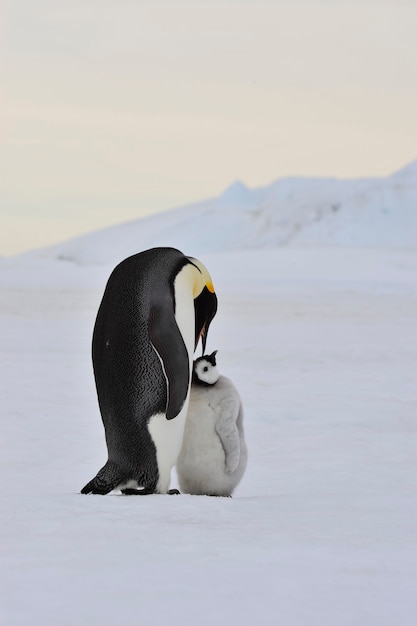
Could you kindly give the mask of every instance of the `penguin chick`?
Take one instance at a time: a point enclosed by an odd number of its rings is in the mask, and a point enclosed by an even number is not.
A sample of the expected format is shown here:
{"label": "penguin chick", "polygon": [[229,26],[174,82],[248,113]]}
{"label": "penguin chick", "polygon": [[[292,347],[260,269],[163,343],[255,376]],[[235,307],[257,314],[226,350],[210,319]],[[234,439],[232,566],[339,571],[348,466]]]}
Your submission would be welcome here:
{"label": "penguin chick", "polygon": [[247,448],[244,436],[243,421],[243,410],[239,393],[230,379],[220,375],[217,368],[216,351],[209,355],[204,355],[194,361],[189,404],[182,447],[176,466],[181,492],[197,495],[230,496],[242,478],[247,465]]}

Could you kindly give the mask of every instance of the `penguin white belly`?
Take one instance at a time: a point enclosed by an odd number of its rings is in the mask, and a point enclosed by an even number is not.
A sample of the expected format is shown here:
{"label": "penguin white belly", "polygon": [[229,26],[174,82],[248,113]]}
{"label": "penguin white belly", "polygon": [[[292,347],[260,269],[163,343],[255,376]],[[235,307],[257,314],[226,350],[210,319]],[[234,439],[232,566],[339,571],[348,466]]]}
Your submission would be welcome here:
{"label": "penguin white belly", "polygon": [[[232,383],[226,377],[221,377],[216,385],[207,387],[198,387],[192,385],[182,448],[176,467],[181,492],[197,495],[206,495],[229,496],[240,481],[246,468],[247,458],[247,449],[243,434],[243,413],[238,394]],[[229,443],[229,450],[235,457],[233,468],[228,467],[228,461],[226,457],[225,446],[219,435],[220,423],[222,419],[226,425],[235,431],[237,449],[233,450]],[[225,408],[228,415],[224,421]]]}
{"label": "penguin white belly", "polygon": [[171,476],[171,469],[175,464],[181,448],[185,422],[188,405],[187,400],[183,408],[180,412],[177,417],[171,420],[167,420],[165,414],[158,414],[152,417],[148,425],[148,429],[156,448],[156,455],[159,474],[159,478],[156,489],[157,493],[167,493],[169,489]]}
{"label": "penguin white belly", "polygon": [[[148,424],[148,429],[156,448],[156,453],[159,475],[156,492],[166,493],[169,488],[172,468],[176,462],[182,446],[185,422],[188,409],[190,391],[189,389],[182,408],[175,418],[168,420],[164,413],[158,413],[151,418]],[[189,357],[189,370],[191,379],[195,337],[195,321],[194,300],[190,284],[192,284],[194,271],[191,265],[187,265],[179,273],[174,281],[175,304],[175,319],[184,341]],[[165,374],[167,385],[169,380]]]}

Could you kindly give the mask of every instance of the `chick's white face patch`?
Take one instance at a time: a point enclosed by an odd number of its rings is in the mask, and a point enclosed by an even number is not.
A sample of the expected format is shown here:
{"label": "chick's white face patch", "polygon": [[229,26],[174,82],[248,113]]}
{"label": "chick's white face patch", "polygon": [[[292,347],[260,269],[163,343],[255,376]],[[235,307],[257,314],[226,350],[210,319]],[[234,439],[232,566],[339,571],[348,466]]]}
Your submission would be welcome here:
{"label": "chick's white face patch", "polygon": [[202,359],[195,364],[194,371],[200,381],[210,385],[214,385],[218,380],[220,375],[217,366],[213,366],[208,360]]}

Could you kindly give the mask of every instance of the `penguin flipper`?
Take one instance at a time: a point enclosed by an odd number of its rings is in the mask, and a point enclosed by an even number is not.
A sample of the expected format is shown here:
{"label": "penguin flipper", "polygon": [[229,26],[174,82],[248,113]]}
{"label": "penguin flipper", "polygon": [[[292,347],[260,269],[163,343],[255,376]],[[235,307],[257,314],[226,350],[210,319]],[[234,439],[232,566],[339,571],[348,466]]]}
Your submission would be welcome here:
{"label": "penguin flipper", "polygon": [[95,478],[94,478],[82,488],[81,493],[84,494],[91,494],[106,495],[127,479],[126,474],[114,463],[109,461],[100,469]]}
{"label": "penguin flipper", "polygon": [[190,377],[189,362],[189,356],[185,343],[172,312],[166,307],[162,307],[154,304],[150,312],[148,328],[149,335],[152,345],[160,358],[167,381],[167,396],[166,419],[170,420],[176,417],[182,409],[188,393]]}
{"label": "penguin flipper", "polygon": [[233,401],[226,399],[221,404],[221,414],[215,425],[215,430],[222,444],[225,454],[225,472],[231,474],[236,471],[239,464],[241,451],[239,433],[236,424],[236,418]]}

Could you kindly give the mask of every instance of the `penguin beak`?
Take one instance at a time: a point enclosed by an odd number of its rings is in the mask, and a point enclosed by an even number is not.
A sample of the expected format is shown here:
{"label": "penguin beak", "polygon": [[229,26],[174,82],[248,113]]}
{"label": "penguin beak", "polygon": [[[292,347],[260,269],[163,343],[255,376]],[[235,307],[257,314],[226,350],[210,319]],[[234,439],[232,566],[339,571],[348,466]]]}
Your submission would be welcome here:
{"label": "penguin beak", "polygon": [[204,355],[209,327],[217,311],[217,297],[214,291],[210,291],[206,286],[194,301],[195,311],[195,350],[201,337],[202,344],[202,354]]}
{"label": "penguin beak", "polygon": [[[201,331],[199,339],[201,338],[202,348],[202,356],[204,355],[205,351],[206,344],[207,338],[207,331],[205,327],[203,327],[202,331]],[[197,348],[198,342],[198,338],[195,346],[195,350]]]}

